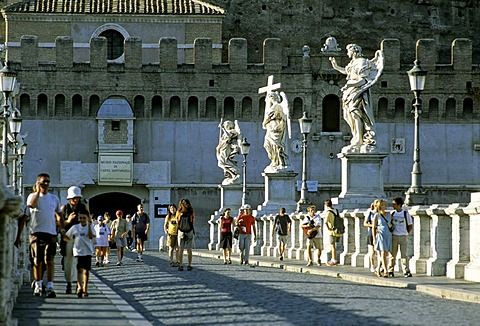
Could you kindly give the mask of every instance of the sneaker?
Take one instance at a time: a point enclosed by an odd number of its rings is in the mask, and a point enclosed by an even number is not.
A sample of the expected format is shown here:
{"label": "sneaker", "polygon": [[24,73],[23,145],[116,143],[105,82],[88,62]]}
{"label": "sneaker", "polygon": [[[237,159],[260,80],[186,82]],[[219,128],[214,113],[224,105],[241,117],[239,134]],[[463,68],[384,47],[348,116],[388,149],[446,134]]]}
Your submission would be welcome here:
{"label": "sneaker", "polygon": [[170,267],[174,267],[175,265],[175,263],[174,262],[170,262]]}
{"label": "sneaker", "polygon": [[72,284],[69,282],[68,281],[66,288],[66,292],[64,293],[68,294],[72,294]]}
{"label": "sneaker", "polygon": [[229,266],[231,263],[232,265],[232,262],[230,258],[228,261]]}
{"label": "sneaker", "polygon": [[82,298],[83,297],[83,293],[82,290],[77,290],[77,296],[78,298]]}
{"label": "sneaker", "polygon": [[394,272],[388,272],[388,277],[393,277],[391,278],[395,277],[394,274]]}
{"label": "sneaker", "polygon": [[283,256],[280,256],[279,260],[280,258],[280,261],[283,261]]}
{"label": "sneaker", "polygon": [[244,264],[247,265],[250,263],[247,261],[245,261]]}
{"label": "sneaker", "polygon": [[135,249],[132,249],[132,252],[137,252],[137,249],[133,248]]}
{"label": "sneaker", "polygon": [[38,296],[37,297],[41,296],[42,292],[42,287],[35,284],[34,287],[34,293],[33,291],[34,296]]}
{"label": "sneaker", "polygon": [[46,294],[47,298],[56,298],[56,294],[53,288],[47,288]]}
{"label": "sneaker", "polygon": [[336,266],[337,264],[337,262],[331,261],[331,260],[327,262],[327,265],[330,266]]}
{"label": "sneaker", "polygon": [[193,267],[191,266],[187,266],[187,271],[192,271]]}
{"label": "sneaker", "polygon": [[178,268],[178,271],[183,271],[184,269],[182,265],[181,264]]}
{"label": "sneaker", "polygon": [[139,257],[136,259],[136,262],[143,262],[143,259]]}
{"label": "sneaker", "polygon": [[95,266],[98,267],[100,267],[100,263],[98,262],[96,262]]}
{"label": "sneaker", "polygon": [[116,266],[121,266],[122,264],[121,260],[120,262],[119,260],[116,264]]}
{"label": "sneaker", "polygon": [[404,274],[405,278],[412,277],[412,276],[411,272],[407,272]]}
{"label": "sneaker", "polygon": [[319,261],[317,261],[316,265],[319,266],[321,266],[321,262]]}
{"label": "sneaker", "polygon": [[370,270],[372,273],[376,273],[376,271],[375,267],[371,266],[370,269]]}
{"label": "sneaker", "polygon": [[108,264],[111,262],[107,259],[105,259],[104,262],[104,264]]}
{"label": "sneaker", "polygon": [[224,265],[227,265],[229,263],[226,261],[224,261]]}
{"label": "sneaker", "polygon": [[306,266],[309,267],[307,266],[312,266],[313,264],[314,263],[310,260],[309,260]]}

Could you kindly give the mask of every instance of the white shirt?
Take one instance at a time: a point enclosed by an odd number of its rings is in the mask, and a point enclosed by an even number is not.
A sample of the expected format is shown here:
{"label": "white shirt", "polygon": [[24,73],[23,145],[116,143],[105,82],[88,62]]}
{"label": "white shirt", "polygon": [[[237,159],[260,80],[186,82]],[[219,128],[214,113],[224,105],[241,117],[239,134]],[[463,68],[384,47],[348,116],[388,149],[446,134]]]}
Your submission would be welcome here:
{"label": "white shirt", "polygon": [[109,246],[108,239],[108,235],[110,235],[111,234],[110,229],[107,224],[103,223],[102,225],[98,224],[94,226],[96,242],[95,245],[97,247],[105,247]]}
{"label": "white shirt", "polygon": [[[412,225],[413,223],[412,219],[408,211],[404,211],[403,209],[399,212],[395,210],[391,215],[392,221],[392,222],[395,226],[395,231],[391,234],[399,236],[408,235],[407,226],[408,225]],[[406,222],[405,219],[405,212],[406,214]]]}
{"label": "white shirt", "polygon": [[69,229],[65,235],[71,239],[74,239],[73,253],[75,257],[80,256],[84,256],[93,255],[94,251],[93,246],[93,240],[89,238],[88,233],[88,227],[92,227],[92,234],[95,234],[92,226],[87,225],[83,226],[80,224],[76,224]]}
{"label": "white shirt", "polygon": [[[61,213],[61,207],[59,198],[55,195],[50,193],[44,194],[40,193],[39,196],[36,209],[29,207],[28,210],[29,211],[27,215],[31,216],[30,233],[42,232],[50,234],[55,235],[57,234],[56,223],[56,218],[55,213]],[[27,203],[29,203],[36,193],[31,193],[27,199]]]}
{"label": "white shirt", "polygon": [[320,215],[316,214],[312,217],[311,216],[307,214],[302,221],[301,225],[308,224],[311,219],[313,219],[314,223],[314,226],[319,226],[318,232],[315,238],[322,238],[323,236],[322,227],[323,225],[322,218]]}

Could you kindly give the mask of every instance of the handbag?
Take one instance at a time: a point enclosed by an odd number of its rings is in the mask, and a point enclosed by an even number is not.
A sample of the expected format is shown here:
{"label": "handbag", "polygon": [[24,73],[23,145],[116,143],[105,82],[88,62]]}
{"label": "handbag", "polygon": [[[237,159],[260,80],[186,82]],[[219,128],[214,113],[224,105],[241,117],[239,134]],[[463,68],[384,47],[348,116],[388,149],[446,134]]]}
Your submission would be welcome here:
{"label": "handbag", "polygon": [[240,230],[237,226],[236,228],[235,226],[233,234],[233,238],[237,239],[238,241]]}

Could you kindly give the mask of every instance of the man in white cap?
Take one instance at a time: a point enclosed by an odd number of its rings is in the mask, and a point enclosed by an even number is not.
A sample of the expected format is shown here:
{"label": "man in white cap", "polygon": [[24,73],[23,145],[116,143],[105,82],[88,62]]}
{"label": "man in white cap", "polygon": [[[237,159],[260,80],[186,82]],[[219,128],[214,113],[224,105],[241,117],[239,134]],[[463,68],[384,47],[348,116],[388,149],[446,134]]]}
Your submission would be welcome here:
{"label": "man in white cap", "polygon": [[[68,203],[62,206],[62,211],[64,218],[64,227],[67,232],[73,225],[79,224],[78,215],[79,210],[87,210],[85,204],[81,203],[82,196],[80,187],[72,186],[67,191],[67,197]],[[66,294],[72,294],[72,281],[76,283],[77,277],[77,270],[75,266],[75,258],[73,254],[73,248],[74,242],[70,241],[66,242],[62,239],[60,246],[62,257],[63,267],[65,278],[67,283],[66,290]]]}
{"label": "man in white cap", "polygon": [[250,205],[246,204],[242,206],[243,212],[237,218],[235,224],[240,229],[238,242],[239,240],[240,258],[240,264],[248,265],[250,247],[252,230],[253,230],[254,240],[256,242],[256,232],[255,219],[252,215],[252,210]]}

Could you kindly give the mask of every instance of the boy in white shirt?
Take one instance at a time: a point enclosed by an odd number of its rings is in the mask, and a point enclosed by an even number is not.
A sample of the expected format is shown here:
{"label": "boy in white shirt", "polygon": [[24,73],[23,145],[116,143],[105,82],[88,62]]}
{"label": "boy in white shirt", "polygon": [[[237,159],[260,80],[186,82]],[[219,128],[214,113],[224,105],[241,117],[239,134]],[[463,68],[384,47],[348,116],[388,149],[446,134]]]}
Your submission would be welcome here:
{"label": "boy in white shirt", "polygon": [[89,273],[91,269],[91,258],[94,251],[93,244],[93,240],[95,237],[93,228],[90,220],[88,211],[84,210],[80,210],[78,213],[78,219],[80,223],[73,226],[68,230],[64,237],[66,241],[74,240],[73,254],[77,262],[77,294],[78,298],[87,297],[88,293],[87,289],[88,287]]}
{"label": "boy in white shirt", "polygon": [[408,264],[408,258],[407,254],[408,248],[408,235],[411,231],[413,227],[413,222],[409,212],[403,209],[404,200],[400,197],[393,198],[392,204],[395,210],[391,212],[391,216],[392,222],[395,227],[394,231],[392,233],[392,249],[389,258],[389,272],[388,270],[389,277],[394,277],[394,271],[396,256],[400,247],[402,269],[405,277],[412,277]]}

